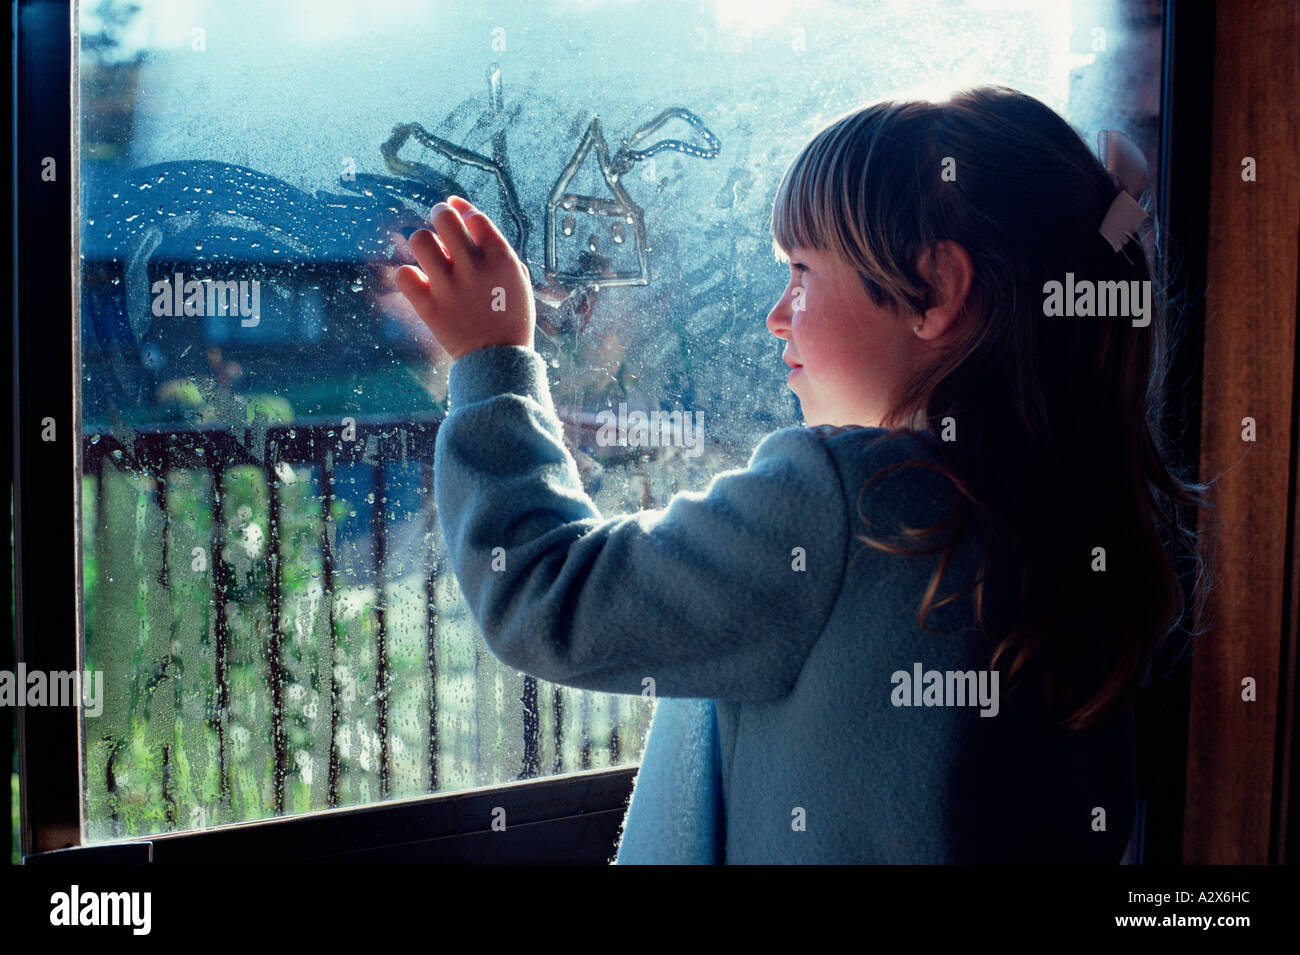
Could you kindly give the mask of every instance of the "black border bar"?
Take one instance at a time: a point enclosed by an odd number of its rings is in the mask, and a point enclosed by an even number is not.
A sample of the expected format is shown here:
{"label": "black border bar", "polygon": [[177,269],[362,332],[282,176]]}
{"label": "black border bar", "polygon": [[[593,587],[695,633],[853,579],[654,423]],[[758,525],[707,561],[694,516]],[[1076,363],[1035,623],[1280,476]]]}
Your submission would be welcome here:
{"label": "black border bar", "polygon": [[[78,600],[69,598],[68,580],[81,581],[77,528],[78,510],[68,503],[78,501],[78,362],[73,295],[78,268],[73,222],[76,166],[72,148],[72,121],[71,4],[65,0],[18,0],[15,31],[15,230],[16,276],[13,342],[14,403],[13,407],[15,588],[18,659],[30,670],[73,671],[81,669]],[[80,707],[18,708],[20,776],[22,780],[21,842],[24,854],[81,843]],[[53,421],[55,441],[42,440],[47,421]]]}

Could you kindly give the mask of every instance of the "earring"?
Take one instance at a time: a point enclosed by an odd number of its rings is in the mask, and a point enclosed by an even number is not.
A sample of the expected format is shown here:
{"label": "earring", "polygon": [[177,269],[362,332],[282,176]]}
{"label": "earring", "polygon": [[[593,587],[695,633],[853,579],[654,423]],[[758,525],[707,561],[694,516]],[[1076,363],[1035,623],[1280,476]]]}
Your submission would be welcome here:
{"label": "earring", "polygon": [[919,334],[922,329],[922,324],[918,324],[913,327],[914,332]]}

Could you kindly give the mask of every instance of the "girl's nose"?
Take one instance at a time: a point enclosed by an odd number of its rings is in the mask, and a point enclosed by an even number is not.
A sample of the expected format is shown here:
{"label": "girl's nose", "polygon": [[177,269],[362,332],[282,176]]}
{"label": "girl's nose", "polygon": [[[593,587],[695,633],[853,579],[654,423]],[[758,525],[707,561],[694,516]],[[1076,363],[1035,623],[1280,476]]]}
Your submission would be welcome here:
{"label": "girl's nose", "polygon": [[789,335],[788,310],[785,305],[785,297],[772,308],[767,318],[766,325],[770,332],[779,338],[788,339]]}

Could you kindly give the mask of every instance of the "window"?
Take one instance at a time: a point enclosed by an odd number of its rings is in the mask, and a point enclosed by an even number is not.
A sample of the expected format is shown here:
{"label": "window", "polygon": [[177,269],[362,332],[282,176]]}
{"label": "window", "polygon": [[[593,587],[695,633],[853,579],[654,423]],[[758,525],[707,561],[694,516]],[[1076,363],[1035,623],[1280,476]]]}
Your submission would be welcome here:
{"label": "window", "polygon": [[[933,95],[994,81],[1018,87],[1064,112],[1091,143],[1101,128],[1123,128],[1157,165],[1161,46],[1158,3],[761,3],[281,4],[104,0],[75,7],[79,108],[80,519],[85,668],[104,672],[103,713],[84,722],[84,839],[101,842],[635,763],[651,711],[649,701],[559,688],[510,671],[487,652],[450,573],[431,500],[433,435],[446,406],[447,361],[391,284],[392,249],[450,191],[489,211],[528,263],[539,294],[538,347],[552,367],[553,395],[589,491],[604,515],[663,505],[678,490],[701,490],[718,470],[742,465],[762,435],[800,420],[764,319],[786,280],[771,258],[768,213],[785,165],[822,125],[851,106],[883,96]],[[620,410],[699,412],[701,446],[600,446],[595,415]]]}

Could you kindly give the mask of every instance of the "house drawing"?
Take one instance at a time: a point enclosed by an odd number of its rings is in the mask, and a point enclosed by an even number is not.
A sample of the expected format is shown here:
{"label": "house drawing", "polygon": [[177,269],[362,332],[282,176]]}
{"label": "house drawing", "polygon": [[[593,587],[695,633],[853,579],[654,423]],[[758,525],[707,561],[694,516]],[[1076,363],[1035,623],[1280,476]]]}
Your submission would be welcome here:
{"label": "house drawing", "polygon": [[[584,283],[594,286],[647,285],[650,280],[643,210],[636,204],[621,183],[619,174],[612,164],[600,121],[598,117],[592,119],[580,144],[552,188],[546,204],[545,246],[545,273],[564,284]],[[588,196],[567,191],[569,184],[583,164],[594,143],[603,180],[609,187],[612,197]],[[627,243],[629,230],[633,242]]]}

